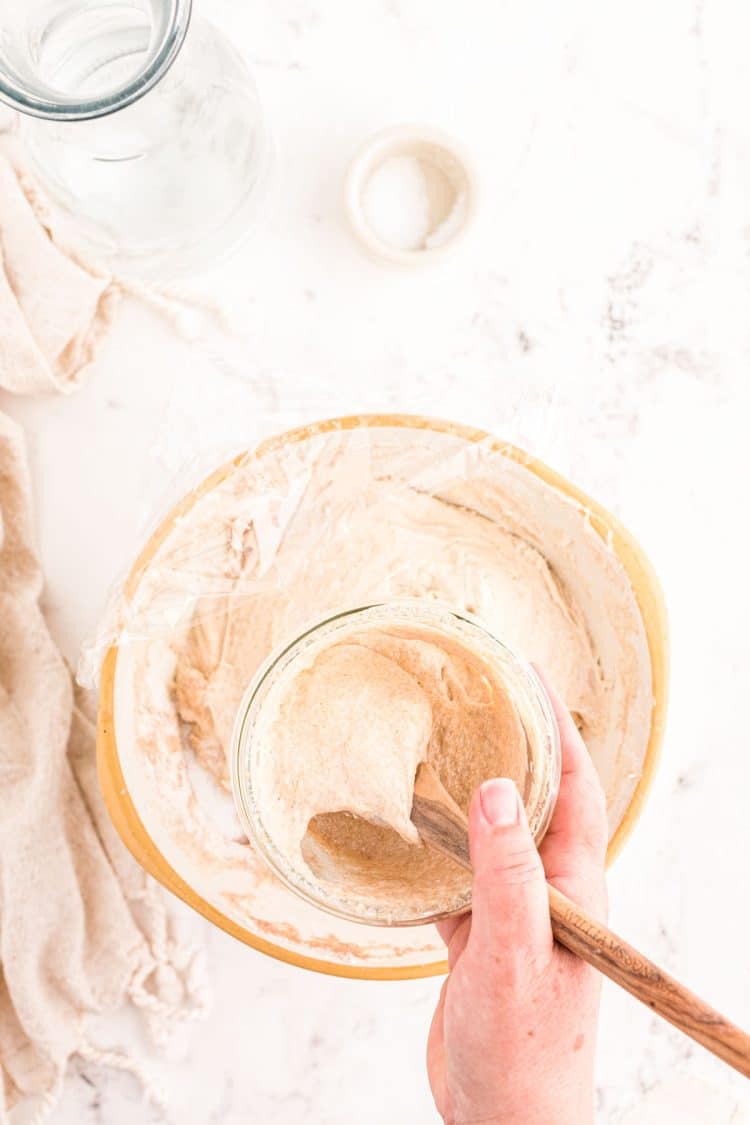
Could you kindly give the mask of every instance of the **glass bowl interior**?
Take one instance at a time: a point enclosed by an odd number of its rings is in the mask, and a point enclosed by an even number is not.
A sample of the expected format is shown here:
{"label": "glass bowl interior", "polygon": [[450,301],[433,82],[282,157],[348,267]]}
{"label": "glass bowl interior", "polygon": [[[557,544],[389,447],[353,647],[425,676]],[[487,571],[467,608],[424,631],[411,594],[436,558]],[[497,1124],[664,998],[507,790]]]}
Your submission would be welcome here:
{"label": "glass bowl interior", "polygon": [[533,668],[490,633],[477,620],[430,600],[406,599],[346,610],[315,624],[270,656],[250,683],[239,708],[232,743],[232,787],[238,815],[251,841],[275,875],[304,900],[338,917],[371,925],[398,926],[426,924],[470,908],[470,888],[467,883],[461,893],[434,902],[422,910],[401,897],[386,904],[373,904],[348,894],[344,883],[315,878],[310,870],[291,863],[275,842],[266,825],[256,782],[261,756],[269,752],[263,733],[263,716],[270,699],[303,662],[307,663],[317,650],[346,639],[347,635],[365,628],[412,626],[431,630],[460,643],[482,659],[500,679],[512,699],[523,725],[528,747],[537,747],[533,757],[529,751],[529,767],[521,793],[534,838],[539,842],[548,827],[558,792],[561,766],[559,736],[549,701]]}

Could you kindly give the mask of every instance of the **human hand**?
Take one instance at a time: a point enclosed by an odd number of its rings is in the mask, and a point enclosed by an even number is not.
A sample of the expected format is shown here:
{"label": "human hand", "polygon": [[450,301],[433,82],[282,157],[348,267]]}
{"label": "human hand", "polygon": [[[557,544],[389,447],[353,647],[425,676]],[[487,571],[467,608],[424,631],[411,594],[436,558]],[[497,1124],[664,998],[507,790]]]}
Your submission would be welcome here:
{"label": "human hand", "polygon": [[515,784],[506,778],[485,782],[474,795],[469,816],[470,844],[474,876],[471,914],[441,922],[437,928],[448,946],[449,969],[430,1028],[427,1051],[428,1074],[436,1105],[447,1125],[589,1125],[593,1120],[593,1075],[601,975],[553,941],[545,879],[598,919],[606,920],[605,857],[608,837],[605,800],[593,763],[565,706],[544,680],[559,728],[562,750],[562,775],[559,796],[550,827],[537,852]]}

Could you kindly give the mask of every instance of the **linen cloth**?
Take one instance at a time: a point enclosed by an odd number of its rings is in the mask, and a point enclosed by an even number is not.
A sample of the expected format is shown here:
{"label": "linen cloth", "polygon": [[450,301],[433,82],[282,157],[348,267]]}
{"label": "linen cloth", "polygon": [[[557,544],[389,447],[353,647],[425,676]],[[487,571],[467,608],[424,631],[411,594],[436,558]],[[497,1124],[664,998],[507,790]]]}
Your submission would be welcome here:
{"label": "linen cloth", "polygon": [[[37,1095],[41,1100],[36,1120],[41,1121],[54,1107],[69,1058],[76,1053],[138,1072],[138,1065],[120,1053],[96,1050],[85,1038],[86,1017],[131,1002],[144,1011],[154,1040],[163,1041],[176,1021],[200,1014],[207,1004],[199,950],[181,947],[160,891],[125,850],[110,823],[97,785],[93,726],[87,711],[91,704],[74,687],[71,674],[48,631],[39,605],[43,579],[35,551],[30,481],[23,435],[18,425],[0,411],[0,1122],[23,1095]],[[41,202],[29,180],[0,153],[0,387],[16,393],[68,392],[77,385],[107,328],[123,287],[114,279],[76,260],[55,243]]]}
{"label": "linen cloth", "polygon": [[35,190],[29,177],[17,169],[5,155],[0,154],[0,386],[15,393],[69,392],[76,387],[94,355],[96,345],[107,330],[122,287],[108,275],[83,266],[60,249],[52,239],[44,202]]}

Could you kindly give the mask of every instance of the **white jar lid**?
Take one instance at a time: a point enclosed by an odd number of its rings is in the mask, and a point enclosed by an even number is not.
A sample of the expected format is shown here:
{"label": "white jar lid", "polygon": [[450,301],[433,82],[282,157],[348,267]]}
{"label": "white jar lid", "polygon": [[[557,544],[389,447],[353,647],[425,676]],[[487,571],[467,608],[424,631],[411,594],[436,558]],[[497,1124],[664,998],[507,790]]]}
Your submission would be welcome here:
{"label": "white jar lid", "polygon": [[346,178],[345,199],[348,218],[354,232],[366,249],[375,256],[402,264],[417,264],[443,256],[463,237],[475,214],[477,202],[477,178],[468,155],[460,144],[442,132],[428,126],[400,125],[381,131],[368,140],[352,161]]}

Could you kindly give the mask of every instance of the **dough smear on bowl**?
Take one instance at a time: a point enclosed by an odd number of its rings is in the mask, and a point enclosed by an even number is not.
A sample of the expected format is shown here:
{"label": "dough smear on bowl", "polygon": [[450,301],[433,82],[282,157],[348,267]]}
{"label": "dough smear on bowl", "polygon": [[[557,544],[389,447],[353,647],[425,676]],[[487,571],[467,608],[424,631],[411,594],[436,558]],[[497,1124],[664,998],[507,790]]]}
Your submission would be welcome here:
{"label": "dough smear on bowl", "polygon": [[260,455],[243,458],[200,493],[160,539],[122,613],[127,625],[118,652],[115,692],[117,747],[125,781],[147,833],[170,865],[213,906],[253,932],[294,952],[360,965],[410,965],[444,957],[435,934],[420,927],[391,931],[343,923],[294,898],[246,842],[231,805],[228,758],[235,716],[247,686],[268,656],[311,625],[344,609],[405,598],[433,599],[475,617],[514,652],[544,668],[574,715],[605,787],[611,832],[618,826],[639,778],[649,739],[652,707],[651,670],[644,624],[624,567],[607,542],[591,527],[588,511],[491,443],[474,443],[456,434],[403,425],[360,426],[278,441]]}

